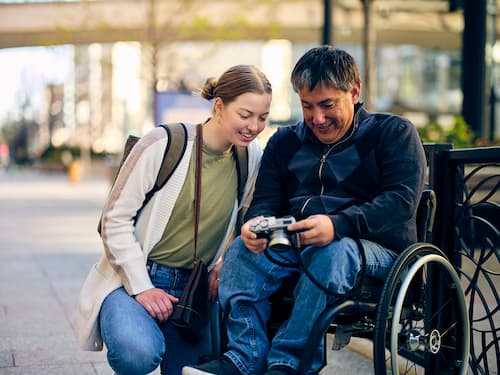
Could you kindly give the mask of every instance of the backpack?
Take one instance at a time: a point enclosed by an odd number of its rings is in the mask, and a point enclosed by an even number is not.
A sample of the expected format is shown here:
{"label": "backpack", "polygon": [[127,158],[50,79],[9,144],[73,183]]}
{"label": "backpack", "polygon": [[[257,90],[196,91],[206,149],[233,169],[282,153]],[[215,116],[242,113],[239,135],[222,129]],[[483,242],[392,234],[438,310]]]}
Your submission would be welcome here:
{"label": "backpack", "polygon": [[[151,190],[147,193],[141,206],[134,217],[134,223],[140,212],[146,205],[157,191],[163,187],[176,169],[185,151],[187,143],[187,130],[182,123],[170,123],[159,125],[168,133],[168,140],[159,171],[154,185]],[[236,160],[236,165],[238,176],[238,201],[241,202],[248,173],[248,156],[246,147],[241,147],[237,146],[233,148],[233,155]],[[129,135],[126,141],[121,159],[114,178],[112,185],[113,186],[120,170],[129,153],[140,137],[132,135]],[[99,235],[101,235],[102,213],[97,228]]]}

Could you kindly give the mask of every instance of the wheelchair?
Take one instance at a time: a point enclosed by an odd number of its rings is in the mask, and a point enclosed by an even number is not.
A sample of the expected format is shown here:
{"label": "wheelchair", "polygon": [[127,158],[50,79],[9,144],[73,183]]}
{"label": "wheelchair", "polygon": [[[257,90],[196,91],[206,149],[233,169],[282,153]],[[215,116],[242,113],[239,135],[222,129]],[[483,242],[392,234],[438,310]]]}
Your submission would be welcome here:
{"label": "wheelchair", "polygon": [[[365,276],[353,292],[329,305],[316,320],[315,329],[308,338],[306,347],[300,362],[299,374],[308,375],[318,374],[326,365],[326,339],[324,345],[323,363],[320,369],[311,370],[313,359],[321,340],[328,334],[334,334],[332,350],[339,350],[348,344],[352,337],[367,338],[373,342],[373,363],[375,375],[395,375],[412,374],[425,375],[458,374],[463,375],[467,373],[470,335],[469,319],[465,298],[459,277],[453,266],[441,250],[429,242],[432,232],[436,203],[434,191],[428,189],[423,192],[417,214],[418,242],[408,247],[397,257],[385,282]],[[272,312],[268,325],[268,335],[271,339],[281,324],[286,320],[293,306],[293,289],[295,280],[283,284],[270,300]],[[223,350],[225,337],[218,326],[222,336],[213,342],[219,355]]]}

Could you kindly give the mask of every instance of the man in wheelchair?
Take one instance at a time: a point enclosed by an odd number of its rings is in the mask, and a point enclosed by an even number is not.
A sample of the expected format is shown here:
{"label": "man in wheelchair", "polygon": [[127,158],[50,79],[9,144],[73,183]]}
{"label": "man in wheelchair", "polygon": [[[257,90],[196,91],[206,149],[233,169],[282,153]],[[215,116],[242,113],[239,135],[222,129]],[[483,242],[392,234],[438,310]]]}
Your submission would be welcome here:
{"label": "man in wheelchair", "polygon": [[[321,46],[307,51],[296,64],[291,75],[291,82],[301,101],[304,120],[293,126],[280,128],[269,140],[265,149],[252,202],[240,235],[226,252],[220,276],[219,293],[227,336],[226,350],[219,359],[183,369],[183,374],[258,374],[275,375],[296,373],[308,337],[319,314],[335,299],[346,295],[355,287],[361,273],[384,281],[397,254],[417,240],[415,217],[423,187],[426,161],[422,144],[414,125],[401,116],[368,112],[360,101],[361,82],[357,64],[349,53],[329,46]],[[271,311],[269,297],[294,274],[299,279],[294,290],[294,304],[290,316],[269,342],[266,330]],[[322,347],[318,344],[318,355],[313,364],[317,368],[321,365]]]}

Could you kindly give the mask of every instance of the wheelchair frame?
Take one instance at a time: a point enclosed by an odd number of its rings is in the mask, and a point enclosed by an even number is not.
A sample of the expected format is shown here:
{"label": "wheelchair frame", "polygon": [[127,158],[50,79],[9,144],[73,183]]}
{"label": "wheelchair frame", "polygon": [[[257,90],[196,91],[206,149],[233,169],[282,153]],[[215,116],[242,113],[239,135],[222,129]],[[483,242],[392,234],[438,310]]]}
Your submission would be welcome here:
{"label": "wheelchair frame", "polygon": [[[338,299],[320,314],[314,325],[316,329],[309,336],[300,364],[299,373],[307,375],[317,374],[326,364],[326,354],[322,368],[311,370],[313,358],[319,344],[328,332],[334,334],[333,350],[338,350],[347,345],[352,337],[370,338],[373,343],[373,358],[375,375],[395,375],[412,374],[425,375],[450,374],[465,375],[467,370],[470,339],[470,326],[465,298],[459,276],[443,252],[429,241],[432,235],[436,203],[434,191],[425,189],[421,198],[417,214],[418,242],[409,246],[397,257],[385,282],[365,277],[354,294]],[[274,331],[286,319],[293,303],[292,288],[289,283],[270,299],[273,312],[267,330]],[[219,337],[214,343],[219,349],[224,339]]]}

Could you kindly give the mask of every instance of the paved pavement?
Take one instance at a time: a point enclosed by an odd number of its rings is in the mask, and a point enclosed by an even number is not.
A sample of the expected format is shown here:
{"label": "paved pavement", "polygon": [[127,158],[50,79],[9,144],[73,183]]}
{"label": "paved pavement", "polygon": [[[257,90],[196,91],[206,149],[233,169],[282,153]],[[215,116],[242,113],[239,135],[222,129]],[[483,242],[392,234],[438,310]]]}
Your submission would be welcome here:
{"label": "paved pavement", "polygon": [[[101,209],[110,185],[106,179],[96,176],[82,178],[78,183],[70,183],[65,174],[44,174],[33,172],[0,172],[0,375],[112,375],[113,371],[107,365],[105,352],[87,352],[80,350],[74,338],[72,329],[76,304],[80,287],[90,267],[101,255],[101,244],[96,228]],[[373,374],[371,361],[358,353],[359,343],[335,352],[329,351],[329,364],[321,374],[339,374],[354,373],[358,375]]]}

